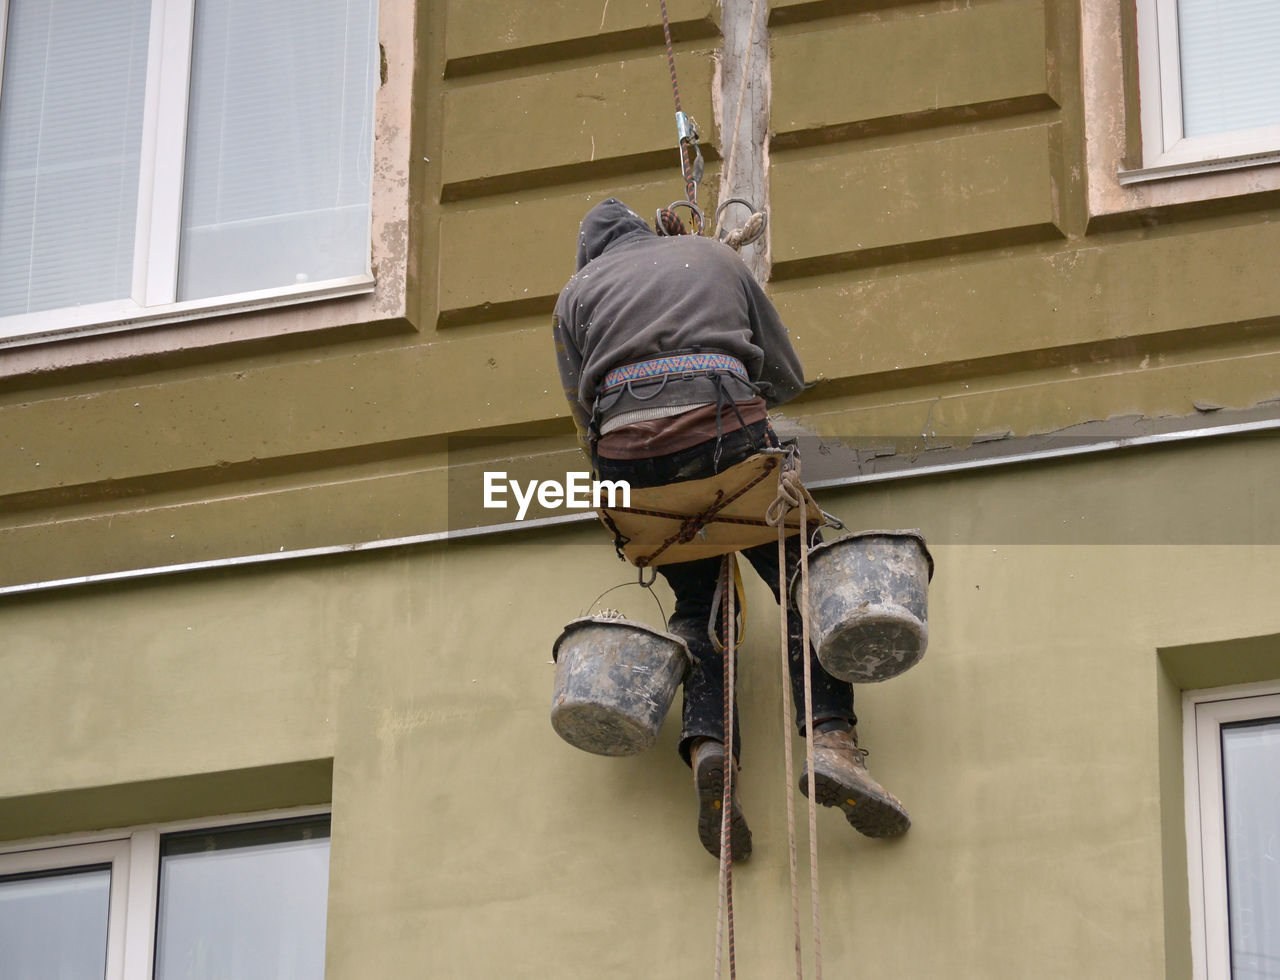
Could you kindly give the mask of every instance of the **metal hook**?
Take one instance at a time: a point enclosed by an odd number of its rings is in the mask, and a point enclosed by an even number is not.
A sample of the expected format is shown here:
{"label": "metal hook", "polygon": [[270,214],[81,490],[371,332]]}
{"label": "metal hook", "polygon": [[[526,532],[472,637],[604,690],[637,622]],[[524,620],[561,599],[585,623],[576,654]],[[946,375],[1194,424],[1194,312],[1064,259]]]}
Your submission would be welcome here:
{"label": "metal hook", "polygon": [[[766,211],[756,211],[752,203],[746,199],[734,197],[727,199],[720,203],[716,210],[714,217],[716,228],[716,238],[721,241],[726,241],[734,232],[724,233],[720,221],[722,213],[730,204],[739,204],[746,207],[751,213],[745,225],[737,231],[745,232],[750,228],[750,234],[743,234],[742,238],[733,247],[740,248],[757,240],[763,235],[767,227],[768,216]],[[758,228],[751,227],[753,219],[758,215],[760,219]]]}
{"label": "metal hook", "polygon": [[823,526],[839,531],[846,529],[846,525],[838,518],[828,512],[820,509],[824,522]]}
{"label": "metal hook", "polygon": [[738,197],[732,197],[726,199],[720,203],[715,212],[715,220],[718,224],[723,211],[731,204],[740,204],[746,207],[748,211],[754,213],[755,209],[752,203],[746,199]]}

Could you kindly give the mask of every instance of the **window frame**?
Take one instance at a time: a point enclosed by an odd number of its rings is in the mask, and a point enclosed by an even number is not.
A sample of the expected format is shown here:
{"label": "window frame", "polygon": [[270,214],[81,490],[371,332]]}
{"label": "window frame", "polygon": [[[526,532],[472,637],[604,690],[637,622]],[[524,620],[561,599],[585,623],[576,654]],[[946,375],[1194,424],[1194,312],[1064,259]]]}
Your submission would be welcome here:
{"label": "window frame", "polygon": [[106,865],[110,866],[110,886],[108,904],[107,943],[104,980],[125,980],[126,945],[127,939],[126,927],[135,913],[128,899],[133,874],[140,869],[135,859],[134,849],[126,838],[81,844],[67,844],[10,853],[0,852],[0,877]]}
{"label": "window frame", "polygon": [[250,825],[332,816],[332,806],[322,805],[246,814],[227,815],[140,826],[127,829],[14,842],[0,842],[0,876],[107,864],[111,865],[107,953],[105,980],[149,980],[153,977],[159,897],[161,843],[164,836],[190,831],[235,829]]}
{"label": "window frame", "polygon": [[1231,980],[1224,797],[1220,730],[1224,724],[1280,716],[1280,683],[1264,683],[1185,692],[1183,698],[1184,746],[1184,772],[1191,922],[1191,942],[1194,980]]}
{"label": "window frame", "polygon": [[[152,0],[143,102],[138,195],[130,297],[0,317],[0,345],[43,340],[62,335],[110,332],[145,325],[158,325],[230,313],[241,313],[316,300],[369,294],[375,290],[371,251],[366,248],[364,271],[348,277],[178,302],[176,298],[191,59],[194,40],[195,0]],[[0,0],[0,100],[3,96],[4,57],[9,0]],[[372,242],[374,188],[371,184],[367,238]],[[367,148],[373,174],[374,145]]]}
{"label": "window frame", "polygon": [[1118,177],[1122,184],[1148,180],[1256,166],[1280,161],[1280,124],[1195,137],[1185,137],[1183,126],[1181,69],[1179,45],[1177,0],[1136,0],[1139,102],[1143,165],[1141,169],[1122,171]]}

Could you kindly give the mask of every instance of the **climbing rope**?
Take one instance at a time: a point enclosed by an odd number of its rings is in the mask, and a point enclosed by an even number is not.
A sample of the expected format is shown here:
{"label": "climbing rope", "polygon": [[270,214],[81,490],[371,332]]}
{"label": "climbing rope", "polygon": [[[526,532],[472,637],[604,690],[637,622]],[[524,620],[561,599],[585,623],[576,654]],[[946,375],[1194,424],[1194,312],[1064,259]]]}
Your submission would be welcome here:
{"label": "climbing rope", "polygon": [[668,236],[690,235],[690,230],[683,222],[675,211],[673,207],[658,209],[656,213],[655,228],[659,235]]}
{"label": "climbing rope", "polygon": [[778,496],[766,513],[766,521],[778,528],[778,545],[780,636],[784,749],[785,791],[789,853],[790,886],[793,920],[794,945],[797,980],[803,980],[802,942],[799,912],[798,869],[794,796],[791,789],[794,784],[792,714],[790,690],[788,597],[786,577],[786,540],[785,519],[789,510],[798,505],[803,496],[802,490],[797,490],[798,478],[792,479],[795,469],[784,465],[778,477]]}
{"label": "climbing rope", "polygon": [[806,753],[808,788],[808,813],[810,856],[810,878],[815,974],[816,980],[822,980],[821,931],[816,813],[815,760],[813,720],[812,681],[808,608],[809,604],[809,586],[808,563],[809,540],[806,498],[801,494],[799,506],[799,518],[801,526],[799,564],[801,591],[798,605],[802,615],[802,657],[804,668]]}
{"label": "climbing rope", "polygon": [[[665,0],[660,0],[665,46],[673,94],[681,172],[685,183],[686,201],[674,203],[656,212],[655,227],[659,235],[673,236],[691,233],[676,212],[677,206],[690,208],[693,234],[703,235],[705,224],[703,214],[697,203],[697,190],[702,177],[704,162],[699,144],[700,134],[695,121],[683,111],[675,63],[668,13]],[[737,251],[761,237],[767,225],[765,210],[755,211],[754,206],[741,198],[732,198],[717,209],[717,239]],[[726,167],[721,186],[727,188],[732,180],[734,161],[753,48],[754,26],[759,0],[753,0],[747,35],[743,73]],[[752,215],[741,228],[726,231],[718,222],[725,205],[734,202],[745,204]],[[689,158],[690,147],[694,154],[693,162]]]}
{"label": "climbing rope", "polygon": [[[673,92],[682,174],[684,179],[688,203],[696,206],[697,196],[697,184],[701,177],[702,159],[698,144],[699,134],[696,125],[682,109],[672,43],[668,13],[665,0],[660,1],[666,51]],[[693,146],[696,156],[695,162],[691,165],[688,158],[688,146]],[[700,213],[697,232],[701,233]]]}
{"label": "climbing rope", "polygon": [[783,675],[784,753],[792,902],[797,980],[803,980],[794,804],[792,794],[793,779],[788,644],[789,638],[787,581],[785,547],[785,520],[790,510],[799,509],[800,537],[799,569],[801,592],[799,604],[802,620],[802,655],[804,668],[804,706],[807,768],[810,877],[815,975],[821,980],[822,969],[816,823],[816,794],[813,781],[815,763],[813,739],[812,675],[809,654],[808,609],[808,559],[809,533],[806,495],[800,477],[800,461],[794,451],[789,451],[778,476],[778,495],[766,511],[766,522],[778,528],[779,580],[779,602],[781,613],[781,643]]}
{"label": "climbing rope", "polygon": [[716,980],[721,978],[726,922],[729,960],[729,975],[732,980],[736,979],[736,962],[734,938],[734,918],[732,888],[732,862],[731,819],[734,765],[733,753],[734,697],[736,670],[735,602],[737,570],[734,554],[730,552],[723,557],[719,587],[724,597],[721,607],[724,642],[724,694],[723,705],[724,731],[723,788],[721,806],[720,862],[715,974]]}

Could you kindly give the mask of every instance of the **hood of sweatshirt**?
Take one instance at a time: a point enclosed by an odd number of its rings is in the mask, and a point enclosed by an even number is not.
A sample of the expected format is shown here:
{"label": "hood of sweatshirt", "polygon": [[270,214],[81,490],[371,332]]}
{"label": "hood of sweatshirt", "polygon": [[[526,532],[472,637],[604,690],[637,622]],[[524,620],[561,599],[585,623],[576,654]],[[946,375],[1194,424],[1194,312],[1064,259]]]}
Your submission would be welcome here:
{"label": "hood of sweatshirt", "polygon": [[594,206],[587,214],[581,223],[576,256],[576,267],[579,271],[590,262],[623,240],[642,235],[656,237],[655,233],[641,217],[616,198],[609,198]]}

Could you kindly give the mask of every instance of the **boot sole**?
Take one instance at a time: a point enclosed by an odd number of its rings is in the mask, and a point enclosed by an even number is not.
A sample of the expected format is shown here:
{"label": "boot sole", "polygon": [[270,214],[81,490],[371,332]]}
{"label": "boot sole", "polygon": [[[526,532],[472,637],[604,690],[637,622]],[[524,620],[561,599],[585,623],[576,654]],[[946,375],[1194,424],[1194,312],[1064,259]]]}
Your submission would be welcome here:
{"label": "boot sole", "polygon": [[[892,799],[869,793],[860,788],[846,786],[830,776],[820,772],[815,777],[817,802],[824,806],[837,807],[843,812],[851,826],[860,833],[871,838],[883,838],[900,836],[910,827],[910,818],[904,809]],[[808,797],[808,777],[801,777],[800,788],[803,794]]]}
{"label": "boot sole", "polygon": [[[696,784],[699,801],[698,826],[698,836],[705,849],[714,857],[719,858],[722,817],[724,774],[722,758],[712,757],[703,761],[696,774]],[[752,836],[735,794],[731,803],[730,828],[730,842],[734,861],[746,860],[752,852]]]}

